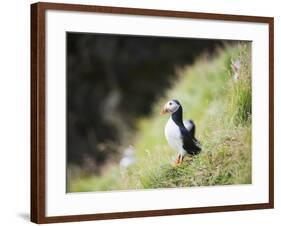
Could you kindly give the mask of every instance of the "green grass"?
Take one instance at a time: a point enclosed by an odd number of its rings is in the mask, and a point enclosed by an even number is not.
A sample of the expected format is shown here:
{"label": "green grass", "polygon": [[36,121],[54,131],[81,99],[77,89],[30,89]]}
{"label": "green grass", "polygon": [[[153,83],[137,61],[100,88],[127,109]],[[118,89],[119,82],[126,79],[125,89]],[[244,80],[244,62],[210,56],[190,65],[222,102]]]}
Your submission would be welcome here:
{"label": "green grass", "polygon": [[[69,191],[88,191],[126,189],[164,188],[217,185],[240,184],[251,184],[251,54],[250,44],[240,43],[239,44],[221,49],[214,57],[202,56],[194,65],[184,68],[177,73],[177,78],[171,89],[166,91],[166,96],[162,98],[154,105],[153,112],[149,117],[137,120],[137,133],[132,143],[136,150],[135,154],[137,161],[126,170],[120,170],[118,164],[111,166],[103,176],[85,177],[74,180],[69,180]],[[169,148],[164,136],[164,128],[169,116],[159,116],[160,108],[170,99],[178,99],[183,106],[185,119],[193,119],[196,125],[196,136],[202,145],[202,152],[194,157],[186,157],[182,165],[178,166],[173,166],[173,160],[177,153]],[[232,60],[239,60],[241,64],[239,80],[234,81],[231,76],[231,64]]]}

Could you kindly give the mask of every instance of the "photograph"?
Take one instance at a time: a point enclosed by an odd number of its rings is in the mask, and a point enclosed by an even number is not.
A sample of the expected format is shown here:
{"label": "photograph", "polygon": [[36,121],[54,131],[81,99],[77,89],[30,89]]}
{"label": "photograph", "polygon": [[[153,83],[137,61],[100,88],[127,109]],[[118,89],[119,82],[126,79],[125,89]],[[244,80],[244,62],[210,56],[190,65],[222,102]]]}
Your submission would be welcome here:
{"label": "photograph", "polygon": [[31,9],[31,221],[37,223],[51,223],[176,215],[274,208],[274,18],[270,17],[218,13],[185,11],[75,4],[33,3]]}
{"label": "photograph", "polygon": [[204,39],[197,38],[94,33],[78,32],[66,32],[66,193],[85,192],[99,192],[157,189],[192,188],[207,186],[230,186],[252,184],[252,42],[240,40]]}

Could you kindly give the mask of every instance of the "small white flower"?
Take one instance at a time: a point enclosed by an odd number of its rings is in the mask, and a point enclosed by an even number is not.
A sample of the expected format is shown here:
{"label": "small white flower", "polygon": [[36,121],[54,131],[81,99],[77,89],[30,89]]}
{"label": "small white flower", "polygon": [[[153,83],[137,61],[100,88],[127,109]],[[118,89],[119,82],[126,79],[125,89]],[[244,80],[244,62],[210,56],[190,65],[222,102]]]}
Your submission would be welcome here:
{"label": "small white flower", "polygon": [[238,59],[234,61],[233,60],[231,66],[233,74],[232,76],[234,80],[235,81],[239,80],[240,76],[241,63],[239,59]]}
{"label": "small white flower", "polygon": [[125,168],[126,168],[135,162],[135,158],[134,153],[135,155],[135,149],[131,146],[127,147],[123,152],[123,154],[122,158],[119,163],[120,167]]}

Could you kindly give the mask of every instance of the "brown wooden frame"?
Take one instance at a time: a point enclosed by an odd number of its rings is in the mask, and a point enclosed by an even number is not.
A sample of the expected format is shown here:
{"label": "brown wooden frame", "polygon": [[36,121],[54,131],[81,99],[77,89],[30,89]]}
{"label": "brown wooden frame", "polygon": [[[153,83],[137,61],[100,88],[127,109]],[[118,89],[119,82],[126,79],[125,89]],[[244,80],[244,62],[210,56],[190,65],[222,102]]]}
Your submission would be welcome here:
{"label": "brown wooden frame", "polygon": [[[48,223],[74,221],[94,220],[124,218],[141,217],[171,215],[190,214],[210,212],[235,211],[239,210],[266,209],[274,207],[274,74],[274,19],[270,17],[265,17],[217,14],[174,11],[128,8],[111,7],[84,5],[63,4],[49,3],[37,3],[31,5],[31,221],[37,223]],[[128,212],[119,212],[99,214],[57,216],[47,217],[45,214],[45,121],[45,22],[45,16],[46,10],[61,10],[87,12],[94,12],[124,14],[158,16],[169,17],[188,18],[209,19],[214,20],[237,21],[265,23],[269,25],[269,195],[269,202],[265,203],[238,205],[208,207],[169,209],[151,210]]]}

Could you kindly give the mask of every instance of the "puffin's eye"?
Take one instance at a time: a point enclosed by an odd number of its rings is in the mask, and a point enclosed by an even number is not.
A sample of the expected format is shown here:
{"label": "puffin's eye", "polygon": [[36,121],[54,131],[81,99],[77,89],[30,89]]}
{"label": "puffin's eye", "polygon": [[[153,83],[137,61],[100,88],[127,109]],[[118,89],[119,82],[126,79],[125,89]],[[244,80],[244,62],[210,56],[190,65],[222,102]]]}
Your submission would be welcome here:
{"label": "puffin's eye", "polygon": [[169,105],[172,105],[171,101],[170,103],[169,101]]}

